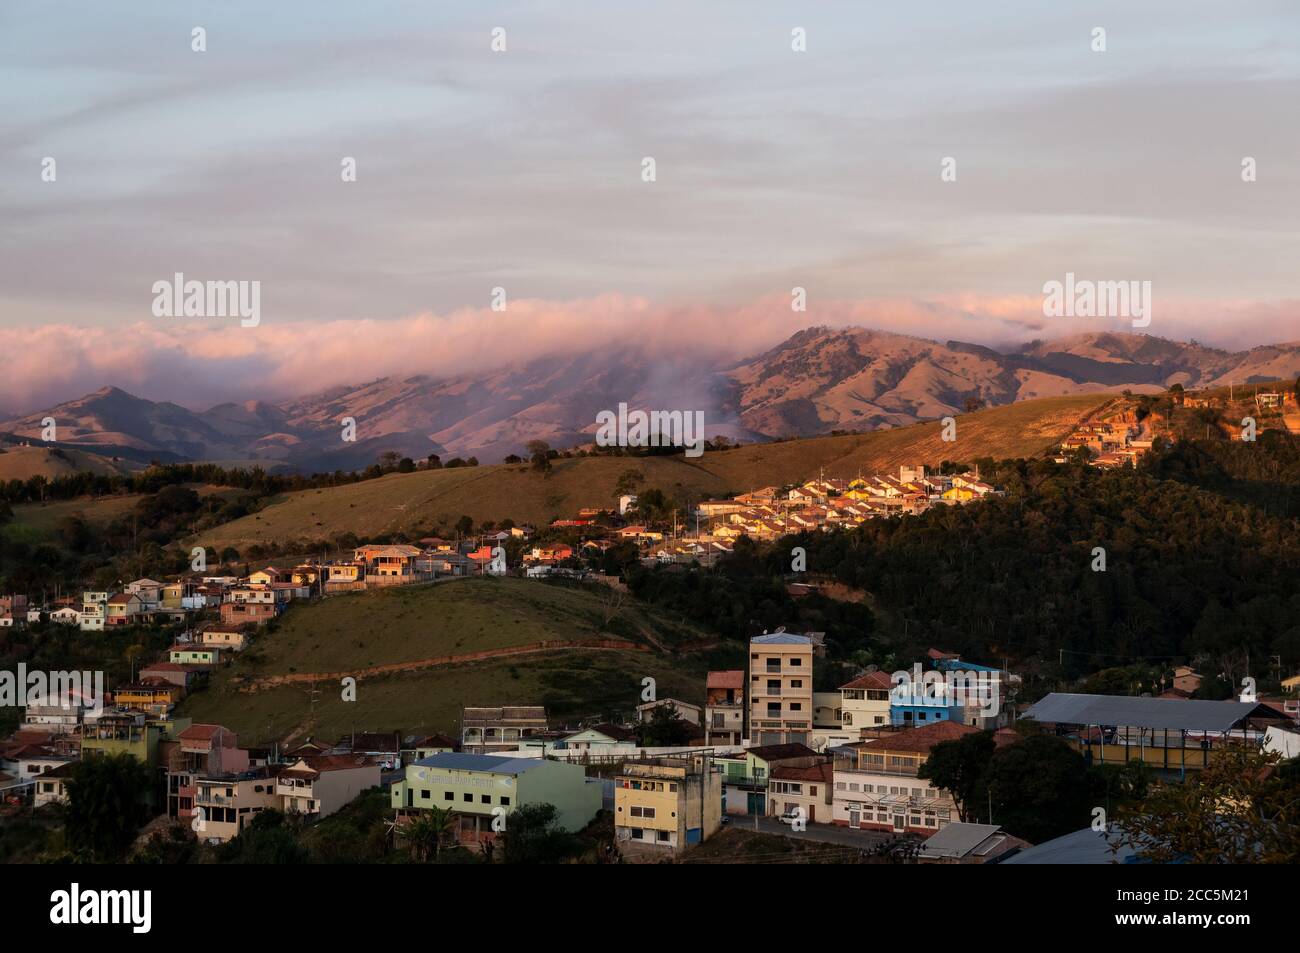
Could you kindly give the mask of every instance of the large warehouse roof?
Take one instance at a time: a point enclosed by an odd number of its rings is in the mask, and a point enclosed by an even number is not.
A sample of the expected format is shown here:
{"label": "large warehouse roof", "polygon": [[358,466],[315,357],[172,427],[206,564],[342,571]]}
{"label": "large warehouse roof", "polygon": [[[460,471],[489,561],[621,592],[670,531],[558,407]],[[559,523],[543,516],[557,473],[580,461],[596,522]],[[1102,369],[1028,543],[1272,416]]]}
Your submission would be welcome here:
{"label": "large warehouse roof", "polygon": [[[1074,725],[1096,725],[1173,730],[1206,731],[1225,731],[1237,727],[1260,708],[1259,704],[1234,701],[1195,700],[1060,693],[1051,693],[1029,709],[1025,716],[1043,722]],[[1277,714],[1264,709],[1260,716]]]}

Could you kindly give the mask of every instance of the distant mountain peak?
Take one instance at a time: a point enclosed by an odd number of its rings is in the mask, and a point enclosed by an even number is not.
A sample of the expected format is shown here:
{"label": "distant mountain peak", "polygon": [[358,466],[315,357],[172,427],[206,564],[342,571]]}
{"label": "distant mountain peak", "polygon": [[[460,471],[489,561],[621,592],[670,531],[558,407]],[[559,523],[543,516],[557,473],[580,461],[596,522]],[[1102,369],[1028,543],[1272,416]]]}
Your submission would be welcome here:
{"label": "distant mountain peak", "polygon": [[[1269,345],[1238,353],[1124,331],[1097,331],[1034,341],[1006,351],[960,341],[941,342],[879,329],[808,326],[753,357],[725,365],[683,355],[658,356],[633,343],[624,348],[534,360],[472,375],[442,379],[420,374],[329,386],[316,393],[276,403],[254,397],[195,412],[173,403],[148,401],[112,385],[49,409],[0,423],[0,430],[39,438],[43,416],[60,420],[60,441],[101,453],[264,463],[304,470],[353,469],[370,464],[385,450],[420,459],[432,453],[496,460],[538,438],[558,447],[589,441],[596,414],[625,402],[636,407],[705,410],[709,436],[721,433],[748,440],[896,426],[963,412],[971,400],[990,406],[1034,398],[1122,389],[1157,391],[1177,382],[1192,388],[1245,380],[1294,379],[1300,374],[1300,343]],[[343,442],[340,427],[347,416],[357,421],[357,441]]]}

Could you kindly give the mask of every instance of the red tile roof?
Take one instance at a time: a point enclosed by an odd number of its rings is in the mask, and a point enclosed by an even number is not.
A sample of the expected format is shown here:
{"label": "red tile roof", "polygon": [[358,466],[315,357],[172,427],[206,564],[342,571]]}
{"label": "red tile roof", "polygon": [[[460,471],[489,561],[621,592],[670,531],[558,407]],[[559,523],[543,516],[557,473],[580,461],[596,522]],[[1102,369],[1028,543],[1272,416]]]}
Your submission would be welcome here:
{"label": "red tile roof", "polygon": [[873,729],[863,729],[862,734],[863,741],[852,747],[867,747],[878,750],[882,750],[927,753],[937,744],[955,739],[981,730],[975,727],[948,720],[943,720],[926,725],[895,730]]}
{"label": "red tile roof", "polygon": [[833,764],[829,762],[823,762],[816,765],[805,767],[776,766],[771,771],[770,778],[774,780],[786,780],[819,781],[829,784],[833,781]]}
{"label": "red tile roof", "polygon": [[839,687],[843,689],[864,689],[887,690],[892,689],[893,685],[891,676],[882,671],[874,671],[862,675]]}
{"label": "red tile roof", "polygon": [[706,684],[706,688],[731,689],[740,689],[744,687],[744,670],[727,670],[725,671],[712,671],[708,672]]}

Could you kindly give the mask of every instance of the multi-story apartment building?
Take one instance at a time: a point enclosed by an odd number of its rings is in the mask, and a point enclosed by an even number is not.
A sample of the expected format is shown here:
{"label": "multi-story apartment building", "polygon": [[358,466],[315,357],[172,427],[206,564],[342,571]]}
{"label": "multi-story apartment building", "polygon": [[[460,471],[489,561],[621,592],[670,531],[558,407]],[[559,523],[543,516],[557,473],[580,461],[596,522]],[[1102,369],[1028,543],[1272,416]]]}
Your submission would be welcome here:
{"label": "multi-story apartment building", "polygon": [[837,749],[851,753],[834,758],[834,780],[833,823],[854,828],[913,833],[928,836],[959,817],[956,804],[948,793],[918,776],[919,769],[926,761],[933,746],[978,731],[973,727],[954,721],[940,721],[917,727],[868,729],[863,732],[863,741]]}
{"label": "multi-story apartment building", "polygon": [[238,747],[236,733],[219,725],[205,724],[192,724],[177,734],[175,743],[169,746],[166,753],[167,783],[167,815],[188,824],[191,819],[197,793],[196,780],[201,777],[210,778],[233,775],[246,770],[249,766],[248,752]]}
{"label": "multi-story apartment building", "polygon": [[750,643],[749,714],[750,741],[759,745],[806,743],[811,733],[813,713],[813,641],[807,636],[780,631],[752,638]]}
{"label": "multi-story apartment building", "polygon": [[625,849],[642,849],[674,853],[707,839],[721,827],[723,776],[708,754],[667,757],[626,763],[615,777],[615,799],[614,820],[616,841]]}
{"label": "multi-story apartment building", "polygon": [[107,616],[107,605],[110,595],[107,591],[85,591],[83,595],[82,607],[78,617],[78,625],[81,631],[101,631],[105,628]]}
{"label": "multi-story apartment building", "polygon": [[546,710],[541,706],[507,706],[491,708],[462,708],[462,729],[461,743],[463,752],[475,754],[488,754],[493,752],[514,750],[523,746],[525,740],[548,730]]}
{"label": "multi-story apartment building", "polygon": [[739,745],[745,737],[745,701],[744,694],[745,674],[743,670],[711,671],[707,674],[705,716],[705,743],[709,745]]}

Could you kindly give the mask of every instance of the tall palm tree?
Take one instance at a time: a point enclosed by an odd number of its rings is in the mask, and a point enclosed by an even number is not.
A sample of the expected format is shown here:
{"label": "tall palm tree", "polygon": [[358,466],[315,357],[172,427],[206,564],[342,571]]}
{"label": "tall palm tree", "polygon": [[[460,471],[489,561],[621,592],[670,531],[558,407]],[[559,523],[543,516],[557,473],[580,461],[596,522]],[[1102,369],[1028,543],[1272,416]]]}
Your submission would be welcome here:
{"label": "tall palm tree", "polygon": [[409,846],[413,859],[422,862],[427,862],[430,856],[437,857],[446,838],[452,829],[454,817],[450,810],[434,807],[423,810],[400,830],[400,834]]}

